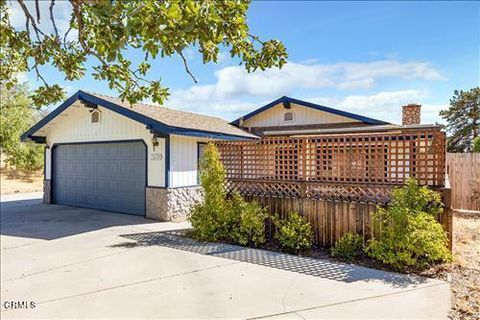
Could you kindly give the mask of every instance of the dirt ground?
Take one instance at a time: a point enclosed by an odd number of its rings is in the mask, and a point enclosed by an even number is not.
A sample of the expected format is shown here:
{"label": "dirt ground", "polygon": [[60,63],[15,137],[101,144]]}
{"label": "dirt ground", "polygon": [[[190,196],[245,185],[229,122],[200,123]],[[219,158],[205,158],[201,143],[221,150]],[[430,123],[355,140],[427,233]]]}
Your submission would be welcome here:
{"label": "dirt ground", "polygon": [[454,213],[453,224],[454,235],[453,244],[454,253],[457,263],[465,267],[476,269],[480,269],[480,212],[475,212],[457,211]]}
{"label": "dirt ground", "polygon": [[15,170],[9,169],[3,166],[2,165],[1,169],[0,184],[0,190],[1,194],[22,193],[43,191],[43,175],[41,171],[33,174],[28,174],[20,173]]}
{"label": "dirt ground", "polygon": [[453,250],[455,262],[449,271],[451,277],[452,303],[452,309],[449,315],[451,319],[480,319],[480,212],[461,212],[455,211],[453,219],[453,228],[454,232],[453,245]]}

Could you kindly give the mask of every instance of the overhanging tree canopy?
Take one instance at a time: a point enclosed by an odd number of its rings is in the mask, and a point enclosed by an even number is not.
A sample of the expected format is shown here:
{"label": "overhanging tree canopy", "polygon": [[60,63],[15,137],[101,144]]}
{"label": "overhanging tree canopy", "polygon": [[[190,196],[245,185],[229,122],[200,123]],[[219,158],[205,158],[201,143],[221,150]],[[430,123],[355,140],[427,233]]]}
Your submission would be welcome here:
{"label": "overhanging tree canopy", "polygon": [[[61,34],[55,19],[55,0],[49,0],[49,16],[41,16],[39,0],[35,0],[35,9],[30,11],[24,0],[16,0],[20,6],[25,18],[25,30],[18,30],[13,27],[10,19],[6,0],[0,0],[0,82],[8,87],[15,85],[17,81],[15,75],[20,72],[34,70],[42,85],[36,89],[32,97],[35,104],[39,106],[58,102],[64,98],[63,90],[59,84],[52,84],[46,82],[39,67],[48,63],[66,75],[65,80],[76,80],[82,78],[86,72],[85,63],[89,57],[95,57],[98,63],[94,68],[93,76],[97,79],[107,81],[110,88],[118,90],[121,98],[133,104],[149,97],[155,102],[162,103],[168,95],[168,89],[163,86],[160,81],[147,79],[149,69],[156,58],[177,55],[182,59],[187,73],[196,81],[189,69],[187,60],[184,55],[185,49],[191,46],[197,47],[203,58],[203,62],[217,62],[220,46],[228,47],[232,58],[238,58],[249,72],[259,69],[263,70],[272,67],[281,67],[286,61],[287,55],[284,45],[278,40],[263,41],[249,32],[246,17],[249,1],[237,0],[228,1],[196,0],[169,1],[147,0],[138,1],[68,0],[72,11],[68,30]],[[130,48],[141,50],[144,59],[134,67],[131,61],[125,57],[125,50]],[[39,19],[50,19],[52,32],[40,29]],[[71,41],[68,35],[74,29],[79,34]]]}

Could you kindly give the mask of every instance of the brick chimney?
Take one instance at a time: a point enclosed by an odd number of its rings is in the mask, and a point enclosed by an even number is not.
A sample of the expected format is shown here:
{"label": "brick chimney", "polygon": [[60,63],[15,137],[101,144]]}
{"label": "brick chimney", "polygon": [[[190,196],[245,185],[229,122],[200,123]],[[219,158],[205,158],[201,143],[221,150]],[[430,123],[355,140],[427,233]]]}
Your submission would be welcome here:
{"label": "brick chimney", "polygon": [[402,125],[411,125],[420,124],[421,116],[421,105],[415,104],[409,104],[402,107]]}

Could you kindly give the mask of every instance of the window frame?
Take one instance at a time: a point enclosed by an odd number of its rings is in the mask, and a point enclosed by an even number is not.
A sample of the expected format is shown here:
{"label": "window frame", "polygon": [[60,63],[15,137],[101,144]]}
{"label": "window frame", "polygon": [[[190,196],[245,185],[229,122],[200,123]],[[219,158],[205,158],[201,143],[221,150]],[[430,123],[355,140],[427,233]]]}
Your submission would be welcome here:
{"label": "window frame", "polygon": [[[90,123],[95,124],[100,123],[101,121],[101,114],[99,110],[93,110],[90,115]],[[94,117],[96,114],[97,118],[95,122],[94,120]]]}
{"label": "window frame", "polygon": [[[291,110],[286,111],[283,115],[283,122],[294,122],[295,120],[295,113]],[[293,117],[289,120],[286,119],[286,115],[289,114],[293,115],[291,116]]]}

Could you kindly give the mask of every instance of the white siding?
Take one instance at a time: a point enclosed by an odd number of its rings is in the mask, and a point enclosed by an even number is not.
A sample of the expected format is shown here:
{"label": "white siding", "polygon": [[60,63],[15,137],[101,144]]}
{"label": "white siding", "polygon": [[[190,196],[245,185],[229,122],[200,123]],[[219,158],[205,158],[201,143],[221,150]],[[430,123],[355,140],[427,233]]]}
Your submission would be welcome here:
{"label": "white siding", "polygon": [[45,151],[45,159],[44,166],[45,178],[47,179],[51,179],[51,148],[46,148]]}
{"label": "white siding", "polygon": [[[148,186],[165,186],[165,144],[164,139],[158,139],[160,145],[153,149],[152,141],[152,134],[147,130],[145,125],[132,120],[119,114],[104,108],[98,107],[101,112],[100,123],[91,123],[91,119],[89,109],[74,104],[63,112],[47,125],[47,127],[38,132],[37,135],[45,135],[47,139],[47,145],[51,147],[56,143],[71,143],[84,142],[107,141],[130,140],[142,140],[147,144],[148,178]],[[51,148],[47,150],[46,161],[46,179],[51,179],[50,165],[51,161]],[[158,154],[160,154],[160,161]]]}
{"label": "white siding", "polygon": [[172,135],[170,139],[170,150],[171,154],[170,161],[170,187],[194,186],[198,184],[197,167],[198,169],[198,142],[206,142],[206,139],[200,139],[192,137],[180,136]]}
{"label": "white siding", "polygon": [[[334,123],[357,122],[361,122],[354,119],[315,109],[294,104],[291,104],[291,109],[284,109],[283,104],[279,104],[244,121],[243,126],[246,127],[256,127],[279,126],[304,125],[313,124],[327,124]],[[288,111],[293,111],[295,120],[286,122],[284,120],[284,114]]]}

